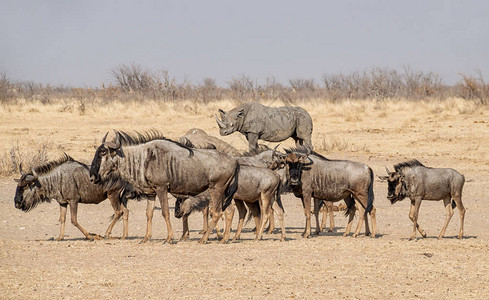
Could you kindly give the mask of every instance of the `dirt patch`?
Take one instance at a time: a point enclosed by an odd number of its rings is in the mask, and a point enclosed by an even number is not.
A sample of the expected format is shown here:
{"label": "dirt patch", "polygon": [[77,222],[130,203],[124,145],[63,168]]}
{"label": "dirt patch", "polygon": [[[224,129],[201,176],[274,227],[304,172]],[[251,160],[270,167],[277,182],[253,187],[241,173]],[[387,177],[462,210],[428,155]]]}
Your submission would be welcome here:
{"label": "dirt patch", "polygon": [[[489,182],[489,149],[488,112],[485,108],[471,109],[469,114],[457,106],[449,107],[432,104],[385,104],[380,107],[368,104],[362,105],[362,116],[350,122],[348,115],[338,113],[349,108],[343,104],[303,105],[313,116],[314,126],[313,142],[319,143],[319,137],[348,143],[343,149],[318,149],[324,156],[362,161],[372,167],[376,175],[383,175],[386,167],[407,159],[416,158],[429,166],[452,167],[464,174],[467,180],[464,189],[463,200],[467,210],[465,222],[465,238],[461,240],[454,238],[458,232],[459,218],[456,210],[443,240],[436,239],[445,219],[445,211],[441,202],[422,202],[419,222],[427,232],[428,238],[408,241],[412,228],[408,215],[409,205],[407,200],[391,205],[386,199],[386,184],[376,180],[374,186],[379,235],[377,239],[342,237],[347,221],[341,212],[334,212],[338,231],[307,239],[301,238],[305,220],[300,200],[290,195],[283,196],[287,242],[279,242],[280,233],[267,234],[262,241],[254,242],[251,222],[246,226],[239,242],[222,245],[213,237],[207,245],[198,244],[203,217],[197,213],[190,217],[190,241],[163,245],[166,229],[160,210],[156,210],[153,225],[153,239],[145,244],[138,244],[145,232],[145,202],[129,202],[129,239],[123,241],[115,239],[90,242],[71,224],[66,225],[66,240],[61,242],[50,240],[59,234],[59,206],[55,203],[42,204],[28,214],[16,209],[12,203],[16,185],[11,178],[0,178],[0,292],[1,298],[171,298],[310,298],[315,297],[340,298],[487,298],[489,275],[489,208],[486,188]],[[121,108],[78,115],[40,106],[37,112],[4,112],[0,112],[2,119],[0,126],[1,154],[8,153],[12,143],[29,150],[48,143],[50,158],[56,158],[63,150],[79,160],[90,161],[95,147],[108,129],[137,130],[156,128],[175,139],[192,127],[199,127],[217,136],[217,129],[212,114],[219,104],[208,106],[198,106],[190,112],[170,107],[152,114],[156,110],[135,106],[132,114]],[[104,233],[112,213],[109,201],[96,205],[79,205],[78,222],[91,232]],[[244,151],[247,144],[243,137],[236,133],[223,139]],[[177,238],[182,232],[181,220],[171,218]],[[114,228],[114,237],[122,234],[122,222]],[[221,103],[223,110],[232,107],[232,103]],[[287,141],[284,146],[291,146],[293,142]]]}

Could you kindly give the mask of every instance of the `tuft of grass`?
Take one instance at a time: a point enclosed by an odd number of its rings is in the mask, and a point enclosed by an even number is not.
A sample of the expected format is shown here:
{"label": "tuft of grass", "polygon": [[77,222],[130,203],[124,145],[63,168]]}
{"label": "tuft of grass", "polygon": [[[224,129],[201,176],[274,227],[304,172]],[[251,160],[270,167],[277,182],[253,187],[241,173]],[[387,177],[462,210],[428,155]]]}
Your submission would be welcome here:
{"label": "tuft of grass", "polygon": [[8,152],[3,154],[0,158],[0,176],[9,176],[18,173],[20,164],[22,164],[24,171],[33,166],[39,165],[47,162],[49,158],[48,157],[48,144],[43,144],[37,149],[28,150],[24,149],[21,149],[18,144],[12,147]]}

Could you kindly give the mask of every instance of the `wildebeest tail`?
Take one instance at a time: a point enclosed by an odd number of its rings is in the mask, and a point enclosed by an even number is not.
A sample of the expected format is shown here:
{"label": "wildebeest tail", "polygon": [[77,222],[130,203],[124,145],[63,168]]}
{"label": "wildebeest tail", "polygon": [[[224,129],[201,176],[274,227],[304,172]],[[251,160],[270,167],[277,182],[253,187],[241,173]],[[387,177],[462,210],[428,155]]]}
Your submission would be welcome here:
{"label": "wildebeest tail", "polygon": [[281,180],[280,179],[276,194],[276,201],[280,208],[284,211],[284,208],[281,200],[282,184]]}
{"label": "wildebeest tail", "polygon": [[368,190],[368,198],[367,202],[366,213],[370,213],[371,212],[373,208],[374,196],[373,188],[374,180],[374,176],[373,172],[371,168],[369,168],[370,182]]}
{"label": "wildebeest tail", "polygon": [[238,177],[240,168],[240,164],[236,164],[236,167],[234,175],[233,182],[231,182],[230,186],[229,184],[225,191],[225,197],[222,209],[224,211],[231,203],[234,195],[238,188]]}
{"label": "wildebeest tail", "polygon": [[[259,201],[254,201],[256,202],[248,203],[248,206],[252,206],[255,207],[255,211],[259,214],[257,216],[258,218],[261,217],[261,213],[262,213],[259,205]],[[252,219],[253,215],[251,212],[251,208],[249,212],[248,211],[248,216],[245,222],[245,225]]]}
{"label": "wildebeest tail", "polygon": [[452,209],[456,208],[456,202],[452,200],[451,206],[452,204]]}
{"label": "wildebeest tail", "polygon": [[[355,201],[352,195],[351,194],[344,199],[345,203],[347,207],[344,214],[345,214],[345,217],[348,217],[350,214],[350,210],[355,210]],[[321,202],[323,202],[322,200]]]}

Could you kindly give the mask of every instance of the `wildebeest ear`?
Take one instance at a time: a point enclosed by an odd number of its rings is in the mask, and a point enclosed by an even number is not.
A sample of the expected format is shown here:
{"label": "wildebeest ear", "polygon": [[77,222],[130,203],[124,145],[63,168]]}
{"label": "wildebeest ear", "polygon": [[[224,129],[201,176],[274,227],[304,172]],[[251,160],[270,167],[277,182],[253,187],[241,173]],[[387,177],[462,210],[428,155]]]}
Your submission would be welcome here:
{"label": "wildebeest ear", "polygon": [[390,176],[376,176],[382,181],[387,181],[389,177]]}

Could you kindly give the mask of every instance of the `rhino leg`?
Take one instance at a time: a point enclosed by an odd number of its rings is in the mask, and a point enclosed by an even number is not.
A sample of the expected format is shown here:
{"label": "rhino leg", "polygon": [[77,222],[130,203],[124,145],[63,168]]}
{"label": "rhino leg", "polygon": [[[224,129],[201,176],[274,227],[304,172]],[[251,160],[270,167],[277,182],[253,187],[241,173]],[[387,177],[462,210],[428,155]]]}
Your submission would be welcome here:
{"label": "rhino leg", "polygon": [[254,133],[247,133],[246,136],[246,138],[249,144],[249,148],[250,150],[254,150],[258,149],[258,134]]}

